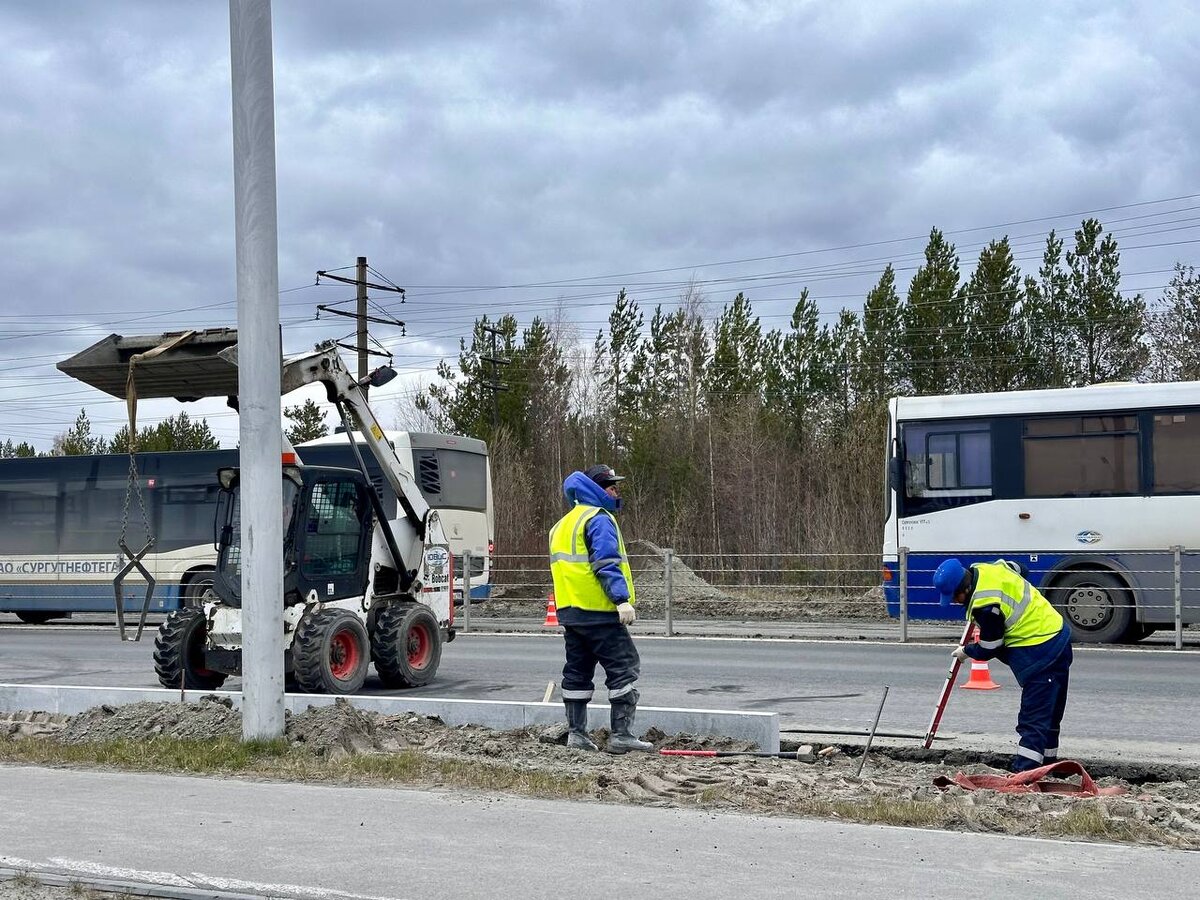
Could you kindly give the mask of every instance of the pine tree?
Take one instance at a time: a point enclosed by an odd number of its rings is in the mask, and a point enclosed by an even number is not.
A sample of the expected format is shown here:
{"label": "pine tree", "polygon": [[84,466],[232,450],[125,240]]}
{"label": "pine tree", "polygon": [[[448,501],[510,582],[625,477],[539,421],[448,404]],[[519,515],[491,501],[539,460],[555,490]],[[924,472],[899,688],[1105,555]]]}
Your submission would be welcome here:
{"label": "pine tree", "polygon": [[789,329],[785,334],[773,329],[762,341],[761,357],[764,362],[764,379],[767,389],[768,405],[797,446],[803,446],[806,434],[817,430],[817,412],[827,398],[836,375],[832,367],[837,364],[831,357],[831,343],[828,329],[822,329],[819,322],[819,308],[805,287],[793,311]]}
{"label": "pine tree", "polygon": [[621,288],[609,317],[608,331],[598,333],[594,346],[594,370],[604,391],[603,407],[609,419],[610,434],[614,447],[624,446],[627,431],[632,425],[636,415],[641,387],[642,368],[644,361],[637,352],[645,319],[636,301]]}
{"label": "pine tree", "polygon": [[747,397],[759,397],[763,380],[763,334],[759,319],[753,316],[751,305],[743,293],[739,292],[730,306],[725,306],[713,329],[712,355],[707,374],[706,391],[717,405],[731,405]]}
{"label": "pine tree", "polygon": [[1083,369],[1080,374],[1081,384],[1093,384],[1106,381],[1131,379],[1144,368],[1148,353],[1145,343],[1145,302],[1140,294],[1128,299],[1122,295],[1120,287],[1119,254],[1116,240],[1110,233],[1101,239],[1103,228],[1097,219],[1087,219],[1075,233],[1075,249],[1066,254],[1066,264],[1069,274],[1067,294],[1068,318],[1082,352]]}
{"label": "pine tree", "polygon": [[[184,411],[166,419],[154,426],[146,426],[138,430],[136,452],[163,452],[219,449],[219,443],[211,431],[206,420],[194,421]],[[92,452],[126,453],[130,451],[128,437],[129,433],[128,426],[123,426],[109,442],[99,439],[101,448]]]}
{"label": "pine tree", "polygon": [[903,340],[909,379],[916,394],[946,394],[954,387],[957,368],[963,364],[964,351],[958,298],[959,262],[954,245],[947,242],[939,229],[933,228],[925,252],[925,264],[918,269],[910,284],[907,301],[903,308]]}
{"label": "pine tree", "polygon": [[[489,387],[492,377],[490,365],[482,358],[491,354],[492,336],[484,329],[494,324],[486,315],[476,320],[469,345],[465,338],[461,339],[457,372],[444,360],[438,364],[437,375],[442,383],[431,385],[416,401],[417,408],[433,421],[438,431],[466,435],[490,441],[493,436],[491,413],[493,398]],[[511,316],[504,316],[493,326],[501,332],[497,346],[497,354],[505,359],[517,332],[517,321]],[[503,381],[505,374],[502,369],[499,376]]]}
{"label": "pine tree", "polygon": [[1052,229],[1048,236],[1037,280],[1026,276],[1022,310],[1024,344],[1026,348],[1025,373],[1022,385],[1029,388],[1052,388],[1072,386],[1079,383],[1080,372],[1077,334],[1068,327],[1068,274],[1063,265],[1063,241]]}
{"label": "pine tree", "polygon": [[85,409],[81,409],[80,413],[71,429],[55,438],[51,455],[59,456],[80,455],[88,455],[102,453],[107,450],[108,442],[101,436],[93,435],[91,423]]}
{"label": "pine tree", "polygon": [[895,284],[895,272],[890,263],[885,269],[877,285],[868,293],[864,307],[861,348],[858,366],[855,371],[856,393],[867,402],[881,401],[900,394],[904,388],[902,365],[903,312]]}
{"label": "pine tree", "polygon": [[310,398],[300,405],[285,407],[283,416],[291,422],[285,433],[288,439],[293,445],[325,437],[330,433],[322,410],[315,401]]}
{"label": "pine tree", "polygon": [[0,459],[21,458],[30,458],[38,456],[37,452],[33,446],[27,442],[22,442],[15,444],[12,439],[8,439],[2,444],[0,444]]}
{"label": "pine tree", "polygon": [[839,433],[850,425],[852,411],[856,402],[856,393],[854,389],[853,372],[858,368],[862,350],[863,339],[861,325],[856,313],[850,310],[842,309],[833,328],[827,330],[825,339],[829,352],[826,368],[829,376],[825,390],[826,426]]}
{"label": "pine tree", "polygon": [[1006,237],[991,242],[981,251],[976,269],[960,293],[964,322],[964,345],[968,359],[958,367],[960,373],[959,388],[967,392],[1009,391],[1019,387],[1024,375],[1029,352],[1024,345],[1024,331],[1021,320],[1021,277]]}

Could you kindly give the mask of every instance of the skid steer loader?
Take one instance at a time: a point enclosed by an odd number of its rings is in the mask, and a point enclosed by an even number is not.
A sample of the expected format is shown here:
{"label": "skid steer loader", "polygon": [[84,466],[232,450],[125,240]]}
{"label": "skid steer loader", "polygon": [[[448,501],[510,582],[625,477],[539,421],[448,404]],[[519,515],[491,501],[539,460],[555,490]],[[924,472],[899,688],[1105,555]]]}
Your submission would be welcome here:
{"label": "skid steer loader", "polygon": [[[437,512],[431,509],[390,445],[367,403],[364,387],[384,384],[396,375],[389,366],[378,368],[360,384],[346,368],[332,342],[283,363],[282,393],[319,381],[340,414],[360,470],[306,466],[286,441],[282,468],[284,539],[284,627],[285,673],[294,686],[306,692],[353,694],[363,686],[371,662],[386,687],[421,686],[436,676],[443,642],[453,640],[452,560]],[[238,469],[219,470],[220,492],[215,530],[218,555],[213,585],[214,598],[200,606],[176,610],[162,623],[155,642],[154,663],[159,682],[168,687],[206,690],[220,687],[229,675],[240,675],[242,647],[240,494]],[[355,439],[357,429],[398,498],[398,517],[390,522],[369,478]],[[236,346],[219,354],[236,365]]]}

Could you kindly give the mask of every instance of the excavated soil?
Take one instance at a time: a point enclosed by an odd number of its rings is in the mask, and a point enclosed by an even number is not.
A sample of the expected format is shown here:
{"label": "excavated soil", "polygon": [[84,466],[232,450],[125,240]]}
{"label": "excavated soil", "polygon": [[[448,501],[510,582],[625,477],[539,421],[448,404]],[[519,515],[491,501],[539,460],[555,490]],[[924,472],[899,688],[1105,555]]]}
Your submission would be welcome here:
{"label": "excavated soil", "polygon": [[[660,806],[691,806],[759,814],[810,815],[889,822],[908,814],[913,824],[1028,835],[1096,836],[1094,832],[1075,833],[1065,816],[1091,810],[1119,826],[1129,826],[1125,835],[1102,835],[1200,850],[1200,770],[1115,768],[1127,781],[1097,766],[1092,769],[1099,785],[1125,788],[1122,796],[1083,799],[1044,794],[1024,795],[934,787],[935,776],[998,771],[962,755],[939,758],[930,753],[883,749],[870,757],[861,781],[853,776],[858,763],[854,748],[803,748],[809,761],[756,757],[675,758],[649,754],[609,755],[565,748],[566,724],[502,732],[478,726],[449,727],[439,720],[413,714],[387,715],[359,710],[341,698],[334,704],[286,717],[286,739],[332,762],[359,755],[418,750],[440,760],[499,763],[558,776],[583,776],[592,786],[589,799]],[[118,739],[152,740],[156,737],[199,738],[240,734],[240,714],[215,697],[192,704],[139,703],[123,707],[97,707],[69,720],[51,740],[73,743]],[[751,746],[737,741],[684,734],[666,735],[654,729],[642,736],[658,748],[746,750]],[[602,729],[592,735],[602,746],[608,734]]]}

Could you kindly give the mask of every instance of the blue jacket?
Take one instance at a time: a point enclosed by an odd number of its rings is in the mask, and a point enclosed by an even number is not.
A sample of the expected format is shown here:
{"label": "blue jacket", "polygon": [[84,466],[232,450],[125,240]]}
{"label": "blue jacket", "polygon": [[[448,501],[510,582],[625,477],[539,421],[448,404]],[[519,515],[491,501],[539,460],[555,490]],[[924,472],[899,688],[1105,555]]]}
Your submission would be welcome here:
{"label": "blue jacket", "polygon": [[[590,561],[620,558],[617,528],[611,516],[596,514],[585,525],[585,541]],[[566,477],[563,484],[563,493],[568,502],[596,506],[615,514],[622,508],[621,500],[610,496],[595,482],[577,470]],[[605,593],[615,605],[629,600],[629,591],[619,564],[611,563],[596,570],[595,573]],[[568,608],[559,612],[559,619],[565,624],[583,624],[618,621],[616,612],[604,613]]]}

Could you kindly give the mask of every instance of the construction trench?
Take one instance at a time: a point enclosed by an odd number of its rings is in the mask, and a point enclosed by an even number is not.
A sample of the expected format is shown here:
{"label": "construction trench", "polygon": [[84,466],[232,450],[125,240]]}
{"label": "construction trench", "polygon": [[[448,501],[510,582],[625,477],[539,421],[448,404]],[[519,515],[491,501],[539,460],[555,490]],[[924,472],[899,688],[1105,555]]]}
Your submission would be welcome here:
{"label": "construction trench", "polygon": [[[937,777],[1001,772],[1008,755],[898,746],[893,742],[873,746],[861,778],[856,777],[862,745],[828,741],[801,742],[784,736],[780,746],[793,758],[766,758],[747,756],[681,757],[642,753],[618,756],[567,749],[565,723],[498,731],[476,725],[449,726],[436,717],[363,711],[342,698],[286,717],[286,742],[325,764],[323,781],[353,781],[354,759],[412,753],[482,771],[495,765],[572,781],[571,799],[665,807],[689,807],[759,815],[803,816],[1021,835],[1150,844],[1200,850],[1200,767],[1083,760],[1099,787],[1123,791],[1113,796],[1077,797],[1043,793],[1018,794],[935,786]],[[241,739],[241,716],[227,697],[207,696],[196,702],[144,702],[96,707],[74,716],[34,712],[0,714],[0,742],[16,752],[24,741],[52,750],[117,742]],[[657,748],[756,751],[754,742],[651,730],[642,735]],[[403,786],[445,790],[463,787],[435,778],[404,782]],[[592,735],[602,745],[608,734],[599,728]],[[22,758],[6,751],[5,759]]]}

